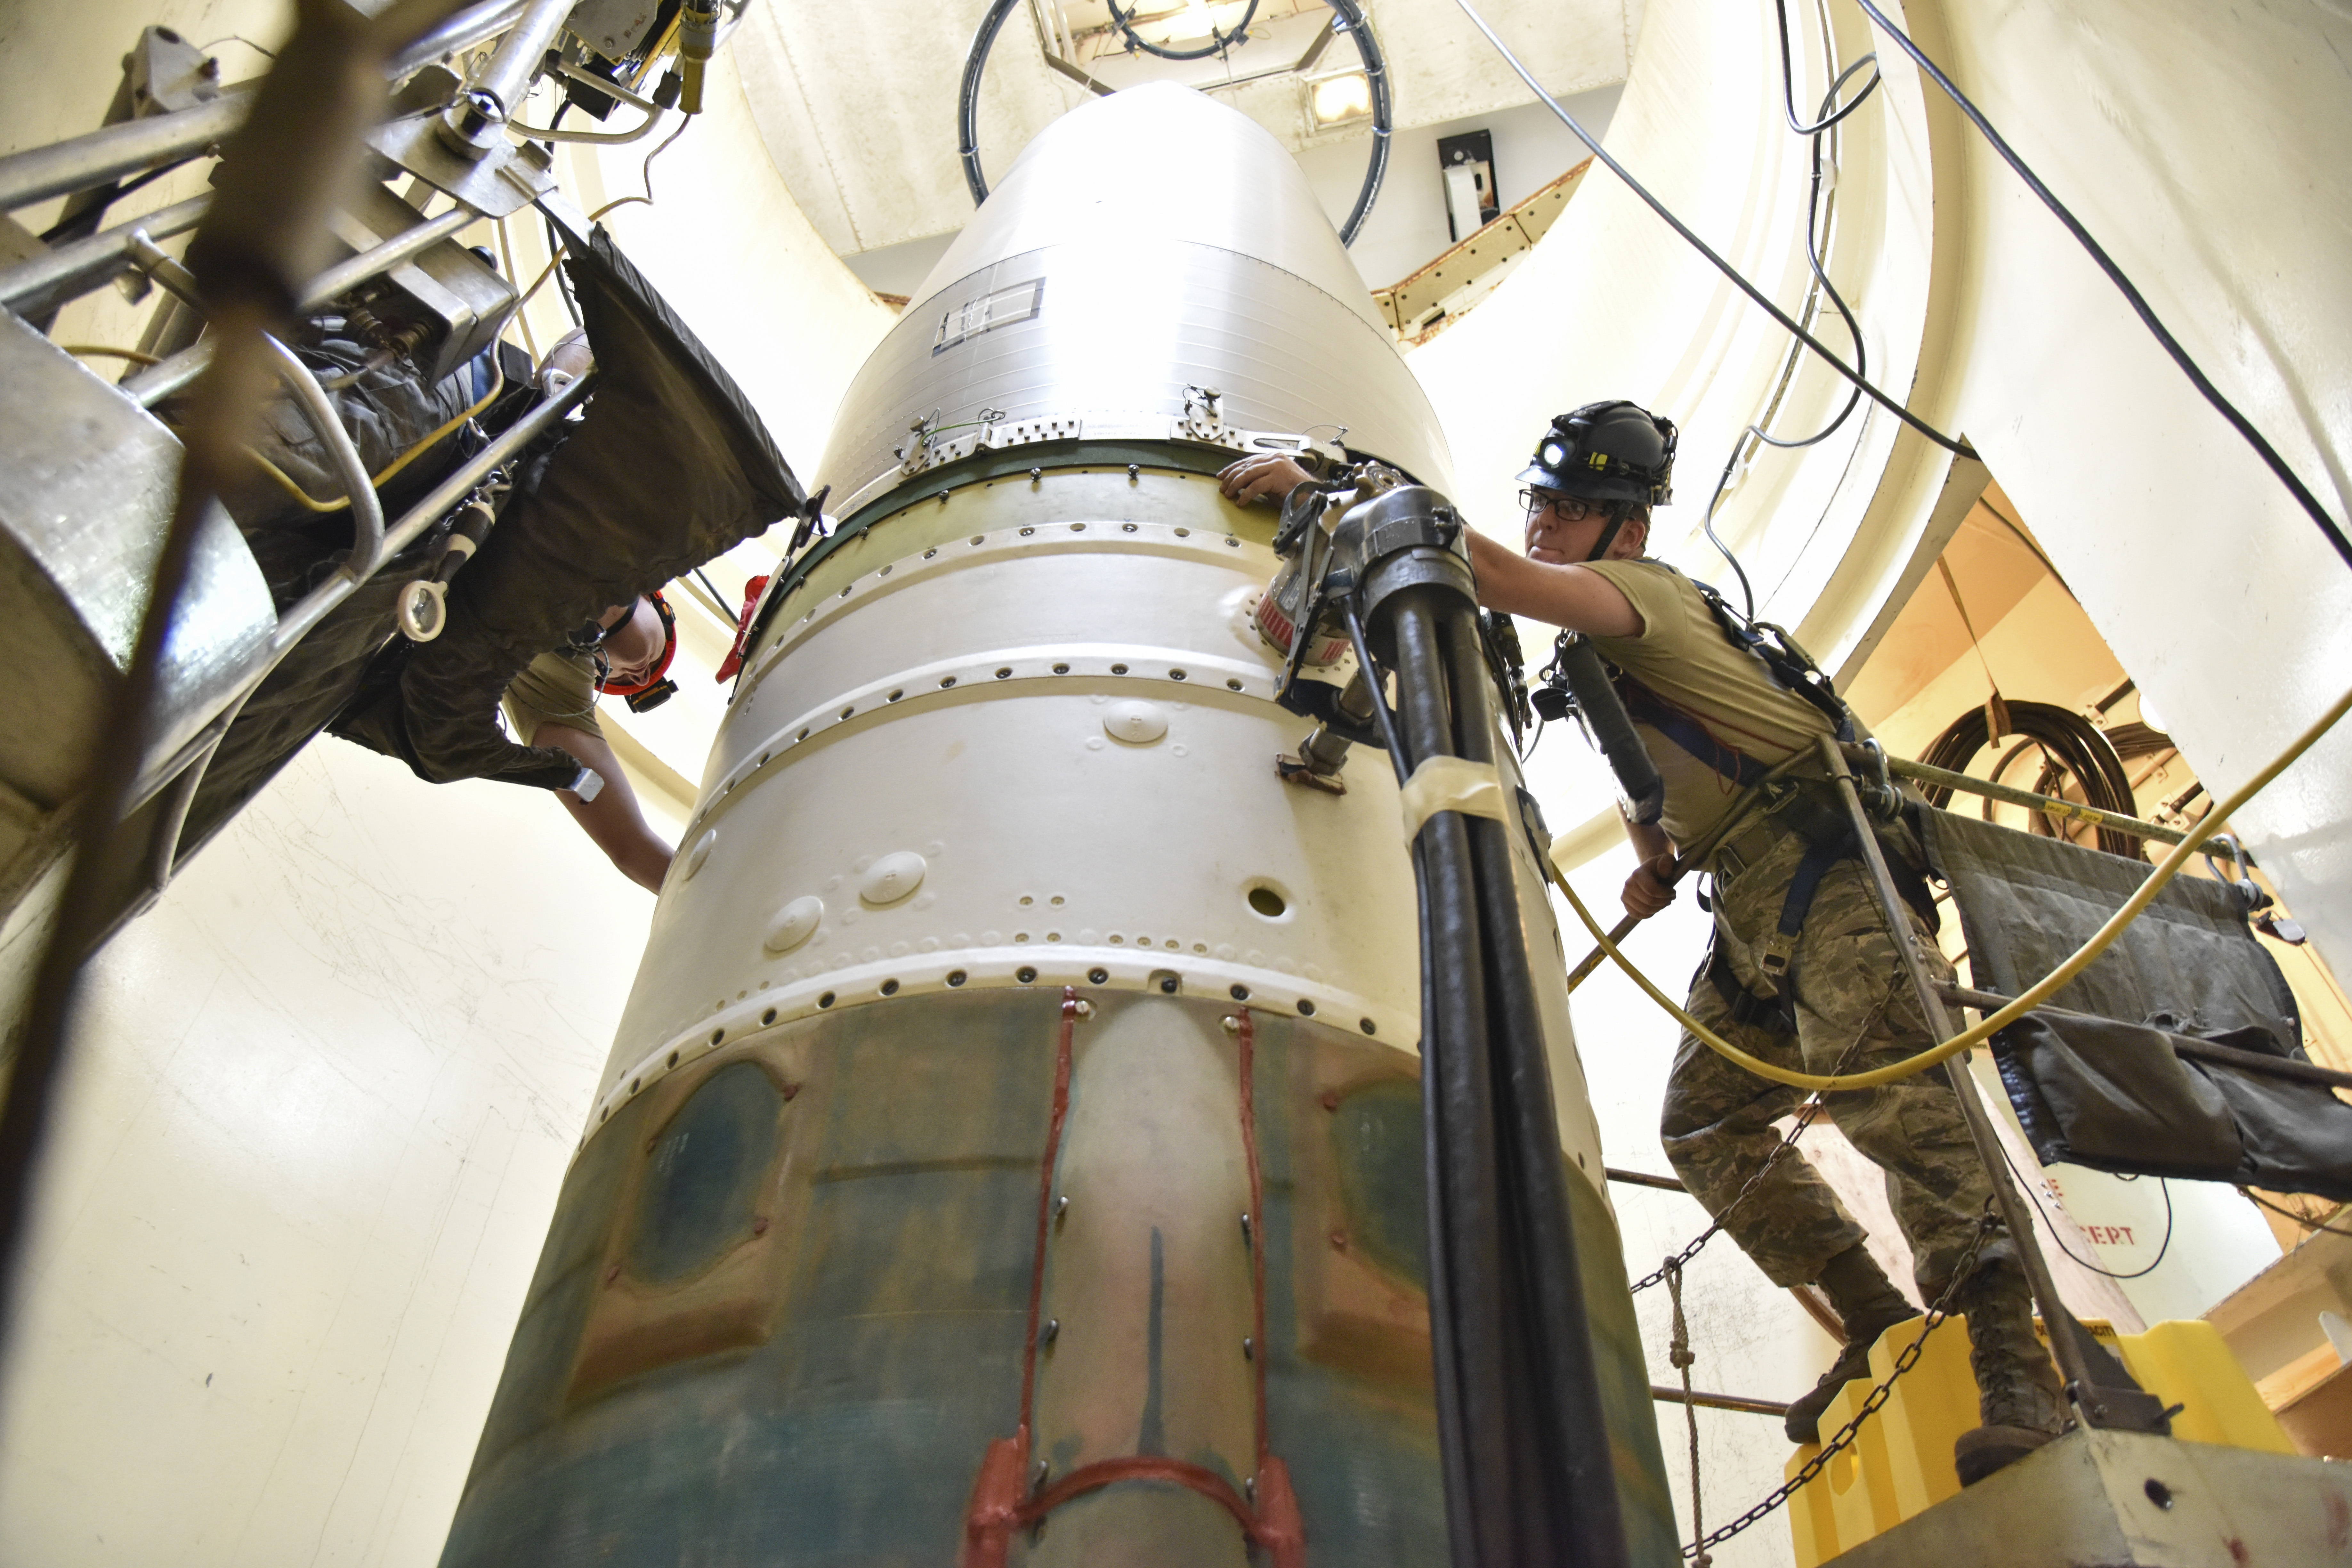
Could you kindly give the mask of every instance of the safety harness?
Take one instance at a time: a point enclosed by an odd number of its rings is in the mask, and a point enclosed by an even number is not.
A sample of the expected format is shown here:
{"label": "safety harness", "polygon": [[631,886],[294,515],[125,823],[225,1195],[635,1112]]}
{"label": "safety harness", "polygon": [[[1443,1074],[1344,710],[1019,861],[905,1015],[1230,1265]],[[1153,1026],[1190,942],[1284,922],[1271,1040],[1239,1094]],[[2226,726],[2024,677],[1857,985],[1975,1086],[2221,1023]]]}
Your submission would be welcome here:
{"label": "safety harness", "polygon": [[[1704,970],[1739,1023],[1756,1022],[1777,1016],[1785,1026],[1793,1026],[1792,969],[1798,937],[1822,880],[1833,866],[1860,855],[1860,843],[1843,813],[1812,797],[1800,781],[1774,786],[1764,813],[1808,842],[1786,890],[1775,931],[1755,945],[1758,970],[1775,993],[1771,998],[1759,997],[1737,979],[1718,942],[1712,942]],[[1727,641],[1760,662],[1774,684],[1821,711],[1840,743],[1856,739],[1854,718],[1827,675],[1783,627],[1742,617],[1711,584],[1689,578]],[[1633,675],[1611,663],[1608,672],[1630,719],[1652,728],[1742,791],[1758,787],[1770,770],[1769,765],[1721,742],[1696,716],[1668,701]],[[1933,906],[1923,879],[1905,889],[1910,902],[1931,920]]]}

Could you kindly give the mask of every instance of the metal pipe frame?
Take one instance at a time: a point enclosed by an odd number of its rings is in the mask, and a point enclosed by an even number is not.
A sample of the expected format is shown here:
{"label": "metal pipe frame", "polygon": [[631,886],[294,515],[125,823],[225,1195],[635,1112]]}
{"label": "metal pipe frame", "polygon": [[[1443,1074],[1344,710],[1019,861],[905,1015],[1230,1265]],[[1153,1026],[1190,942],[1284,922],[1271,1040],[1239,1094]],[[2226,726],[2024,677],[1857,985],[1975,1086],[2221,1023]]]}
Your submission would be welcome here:
{"label": "metal pipe frame", "polygon": [[392,58],[387,67],[387,77],[395,81],[435,61],[473,47],[512,27],[530,0],[482,0],[450,17]]}
{"label": "metal pipe frame", "polygon": [[[208,192],[143,216],[135,220],[0,270],[0,304],[23,315],[36,315],[107,284],[132,267],[142,267],[137,242],[169,238],[194,229],[209,210],[212,197]],[[322,271],[304,293],[302,308],[309,310],[470,226],[481,215],[461,205]]]}
{"label": "metal pipe frame", "polygon": [[551,127],[536,127],[509,121],[506,128],[514,134],[528,140],[605,145],[621,145],[640,141],[664,121],[667,112],[657,105],[648,105],[648,115],[638,126],[624,132],[568,131]]}
{"label": "metal pipe frame", "polygon": [[331,457],[344,485],[346,500],[353,516],[353,541],[349,559],[363,578],[376,570],[385,557],[385,523],[373,481],[332,400],[310,368],[279,340],[268,336],[264,341],[280,380],[293,395]]}
{"label": "metal pipe frame", "polygon": [[593,372],[565,385],[442,481],[386,531],[379,560],[360,573],[348,564],[284,616],[272,640],[271,666],[384,562],[392,559],[463,500],[489,472],[515,455],[585,397],[593,379]]}
{"label": "metal pipe frame", "polygon": [[491,58],[446,110],[441,121],[444,141],[462,155],[479,160],[498,145],[509,121],[523,101],[550,47],[554,43],[577,0],[530,0],[501,41]]}
{"label": "metal pipe frame", "polygon": [[0,270],[0,304],[25,316],[37,316],[69,299],[106,284],[131,267],[131,237],[143,231],[151,238],[169,238],[194,228],[209,209],[212,196],[207,192],[142,216],[134,223],[119,226],[56,247]]}
{"label": "metal pipe frame", "polygon": [[118,384],[119,389],[144,408],[150,408],[190,386],[210,366],[215,346],[214,340],[205,336],[190,346],[152,366],[144,366]]}
{"label": "metal pipe frame", "polygon": [[125,241],[131,265],[182,301],[201,313],[203,310],[195,278],[178,259],[161,250],[142,226],[132,226]]}
{"label": "metal pipe frame", "polygon": [[[454,236],[479,217],[471,208],[460,206],[439,217],[419,225],[320,274],[304,292],[302,309],[314,310],[342,292],[404,262],[440,240]],[[152,366],[146,366],[119,384],[121,390],[143,407],[151,407],[189,386],[208,366],[214,347],[208,337]],[[134,243],[144,237],[136,224],[121,231],[124,267],[142,266]],[[106,279],[92,279],[93,288]]]}
{"label": "metal pipe frame", "polygon": [[629,89],[594,74],[568,60],[560,60],[556,68],[557,73],[619,102],[647,111],[660,111],[662,105]]}
{"label": "metal pipe frame", "polygon": [[1653,1384],[1650,1390],[1653,1401],[1758,1415],[1785,1417],[1790,1406],[1786,1403],[1695,1391],[1686,1395],[1680,1388]]}
{"label": "metal pipe frame", "polygon": [[480,218],[481,214],[462,204],[438,217],[420,223],[371,248],[327,268],[312,280],[303,294],[299,309],[312,310],[348,289],[397,266],[444,239],[452,237]]}
{"label": "metal pipe frame", "polygon": [[1917,782],[1965,792],[2043,812],[2052,815],[2170,844],[2179,844],[2187,835],[2155,823],[1888,754],[1885,760],[1888,772]]}
{"label": "metal pipe frame", "polygon": [[1677,1178],[1604,1166],[1604,1174],[1607,1180],[1623,1184],[1672,1192],[1687,1192],[1685,1184]]}
{"label": "metal pipe frame", "polygon": [[50,197],[74,193],[200,153],[222,141],[244,123],[254,100],[250,88],[237,86],[192,109],[122,122],[77,137],[0,157],[0,210],[14,210]]}
{"label": "metal pipe frame", "polygon": [[[2084,1425],[2162,1431],[2167,1427],[2161,1408],[2091,1336],[2064,1305],[2033,1232],[2032,1213],[2010,1179],[2004,1152],[1963,1055],[1941,1069],[1954,1093],[2044,1323],[2065,1388]],[[1833,738],[1823,735],[1817,748],[1844,810],[1873,889],[1924,1019],[1939,1042],[1958,1033],[1922,954],[1921,947],[1845,756]]]}
{"label": "metal pipe frame", "polygon": [[377,558],[362,569],[350,560],[281,617],[262,658],[220,702],[203,731],[169,758],[145,770],[131,795],[131,808],[135,810],[182,773],[206,757],[226,731],[219,719],[236,712],[300,640],[387,561],[393,559],[457,506],[493,470],[506,462],[546,431],[585,397],[593,380],[593,372],[560,388],[468,461],[446,478],[386,531]]}
{"label": "metal pipe frame", "polygon": [[[2264,1075],[2333,1088],[2352,1089],[2352,1074],[2309,1063],[2224,1046],[2189,1037],[2171,1035],[2172,1047],[2178,1054],[2200,1058]],[[1998,993],[1948,984],[1938,984],[1936,988],[1946,1000],[1991,1014],[2015,999]],[[2033,1010],[2073,1017],[2094,1016],[2073,1010],[2044,1005]]]}

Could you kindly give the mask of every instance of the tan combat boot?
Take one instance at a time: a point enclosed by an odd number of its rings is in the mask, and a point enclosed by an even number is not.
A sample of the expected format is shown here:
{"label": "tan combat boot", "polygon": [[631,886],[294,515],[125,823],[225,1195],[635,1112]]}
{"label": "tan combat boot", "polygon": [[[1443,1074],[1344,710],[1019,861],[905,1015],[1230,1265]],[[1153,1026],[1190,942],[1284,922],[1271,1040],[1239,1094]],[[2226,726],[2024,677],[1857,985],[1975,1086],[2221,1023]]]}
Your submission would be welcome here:
{"label": "tan combat boot", "polygon": [[2013,1262],[2005,1259],[1981,1265],[1958,1293],[1955,1306],[1967,1314],[1971,1365],[1979,1389],[1981,1426],[1961,1435],[1955,1443],[1955,1467],[1963,1486],[1972,1485],[2050,1441],[2066,1427],[2066,1408],[2062,1385],[2050,1354],[2035,1332],[2032,1299],[2024,1276]]}
{"label": "tan combat boot", "polygon": [[1901,1296],[1863,1246],[1858,1244],[1824,1264],[1818,1283],[1839,1314],[1845,1343],[1838,1359],[1812,1390],[1790,1405],[1784,1419],[1784,1429],[1792,1443],[1819,1443],[1819,1418],[1846,1383],[1867,1376],[1869,1351],[1885,1330],[1920,1314]]}

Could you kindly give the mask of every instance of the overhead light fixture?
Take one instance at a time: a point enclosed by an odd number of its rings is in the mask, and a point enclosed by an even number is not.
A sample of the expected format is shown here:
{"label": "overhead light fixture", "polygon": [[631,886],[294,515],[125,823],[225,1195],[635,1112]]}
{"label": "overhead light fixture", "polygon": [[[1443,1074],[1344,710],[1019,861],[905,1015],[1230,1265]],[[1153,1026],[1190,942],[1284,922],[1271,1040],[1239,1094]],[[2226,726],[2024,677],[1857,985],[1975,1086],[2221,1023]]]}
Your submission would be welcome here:
{"label": "overhead light fixture", "polygon": [[1307,97],[1307,112],[1312,128],[1320,130],[1370,116],[1373,108],[1371,85],[1364,69],[1357,68],[1309,79],[1304,83]]}
{"label": "overhead light fixture", "polygon": [[1163,34],[1160,42],[1172,44],[1209,37],[1218,29],[1216,16],[1205,0],[1189,0],[1188,4],[1175,15],[1162,19]]}

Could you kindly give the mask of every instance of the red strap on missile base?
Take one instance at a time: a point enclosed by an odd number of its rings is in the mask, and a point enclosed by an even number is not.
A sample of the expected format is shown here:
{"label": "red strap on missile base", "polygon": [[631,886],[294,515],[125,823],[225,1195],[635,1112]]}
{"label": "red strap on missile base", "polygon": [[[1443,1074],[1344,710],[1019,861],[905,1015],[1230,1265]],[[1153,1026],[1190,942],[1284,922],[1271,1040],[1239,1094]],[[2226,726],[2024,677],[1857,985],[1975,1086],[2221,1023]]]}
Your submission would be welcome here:
{"label": "red strap on missile base", "polygon": [[1032,1432],[1035,1363],[1054,1174],[1067,1110],[1077,996],[1075,987],[1065,987],[1057,1047],[1053,1105],[1042,1178],[1024,1351],[1021,1415],[1014,1436],[989,1443],[968,1504],[958,1568],[1006,1568],[1013,1530],[1034,1524],[1070,1500],[1121,1481],[1155,1480],[1183,1486],[1219,1503],[1233,1516],[1249,1540],[1269,1552],[1276,1568],[1305,1568],[1304,1522],[1285,1463],[1271,1454],[1266,1415],[1262,1193],[1254,1106],[1254,1020],[1248,1008],[1238,1012],[1240,1114],[1250,1182],[1257,1506],[1254,1508],[1219,1474],[1202,1466],[1167,1457],[1139,1455],[1101,1460],[1080,1468],[1033,1497],[1024,1498]]}

